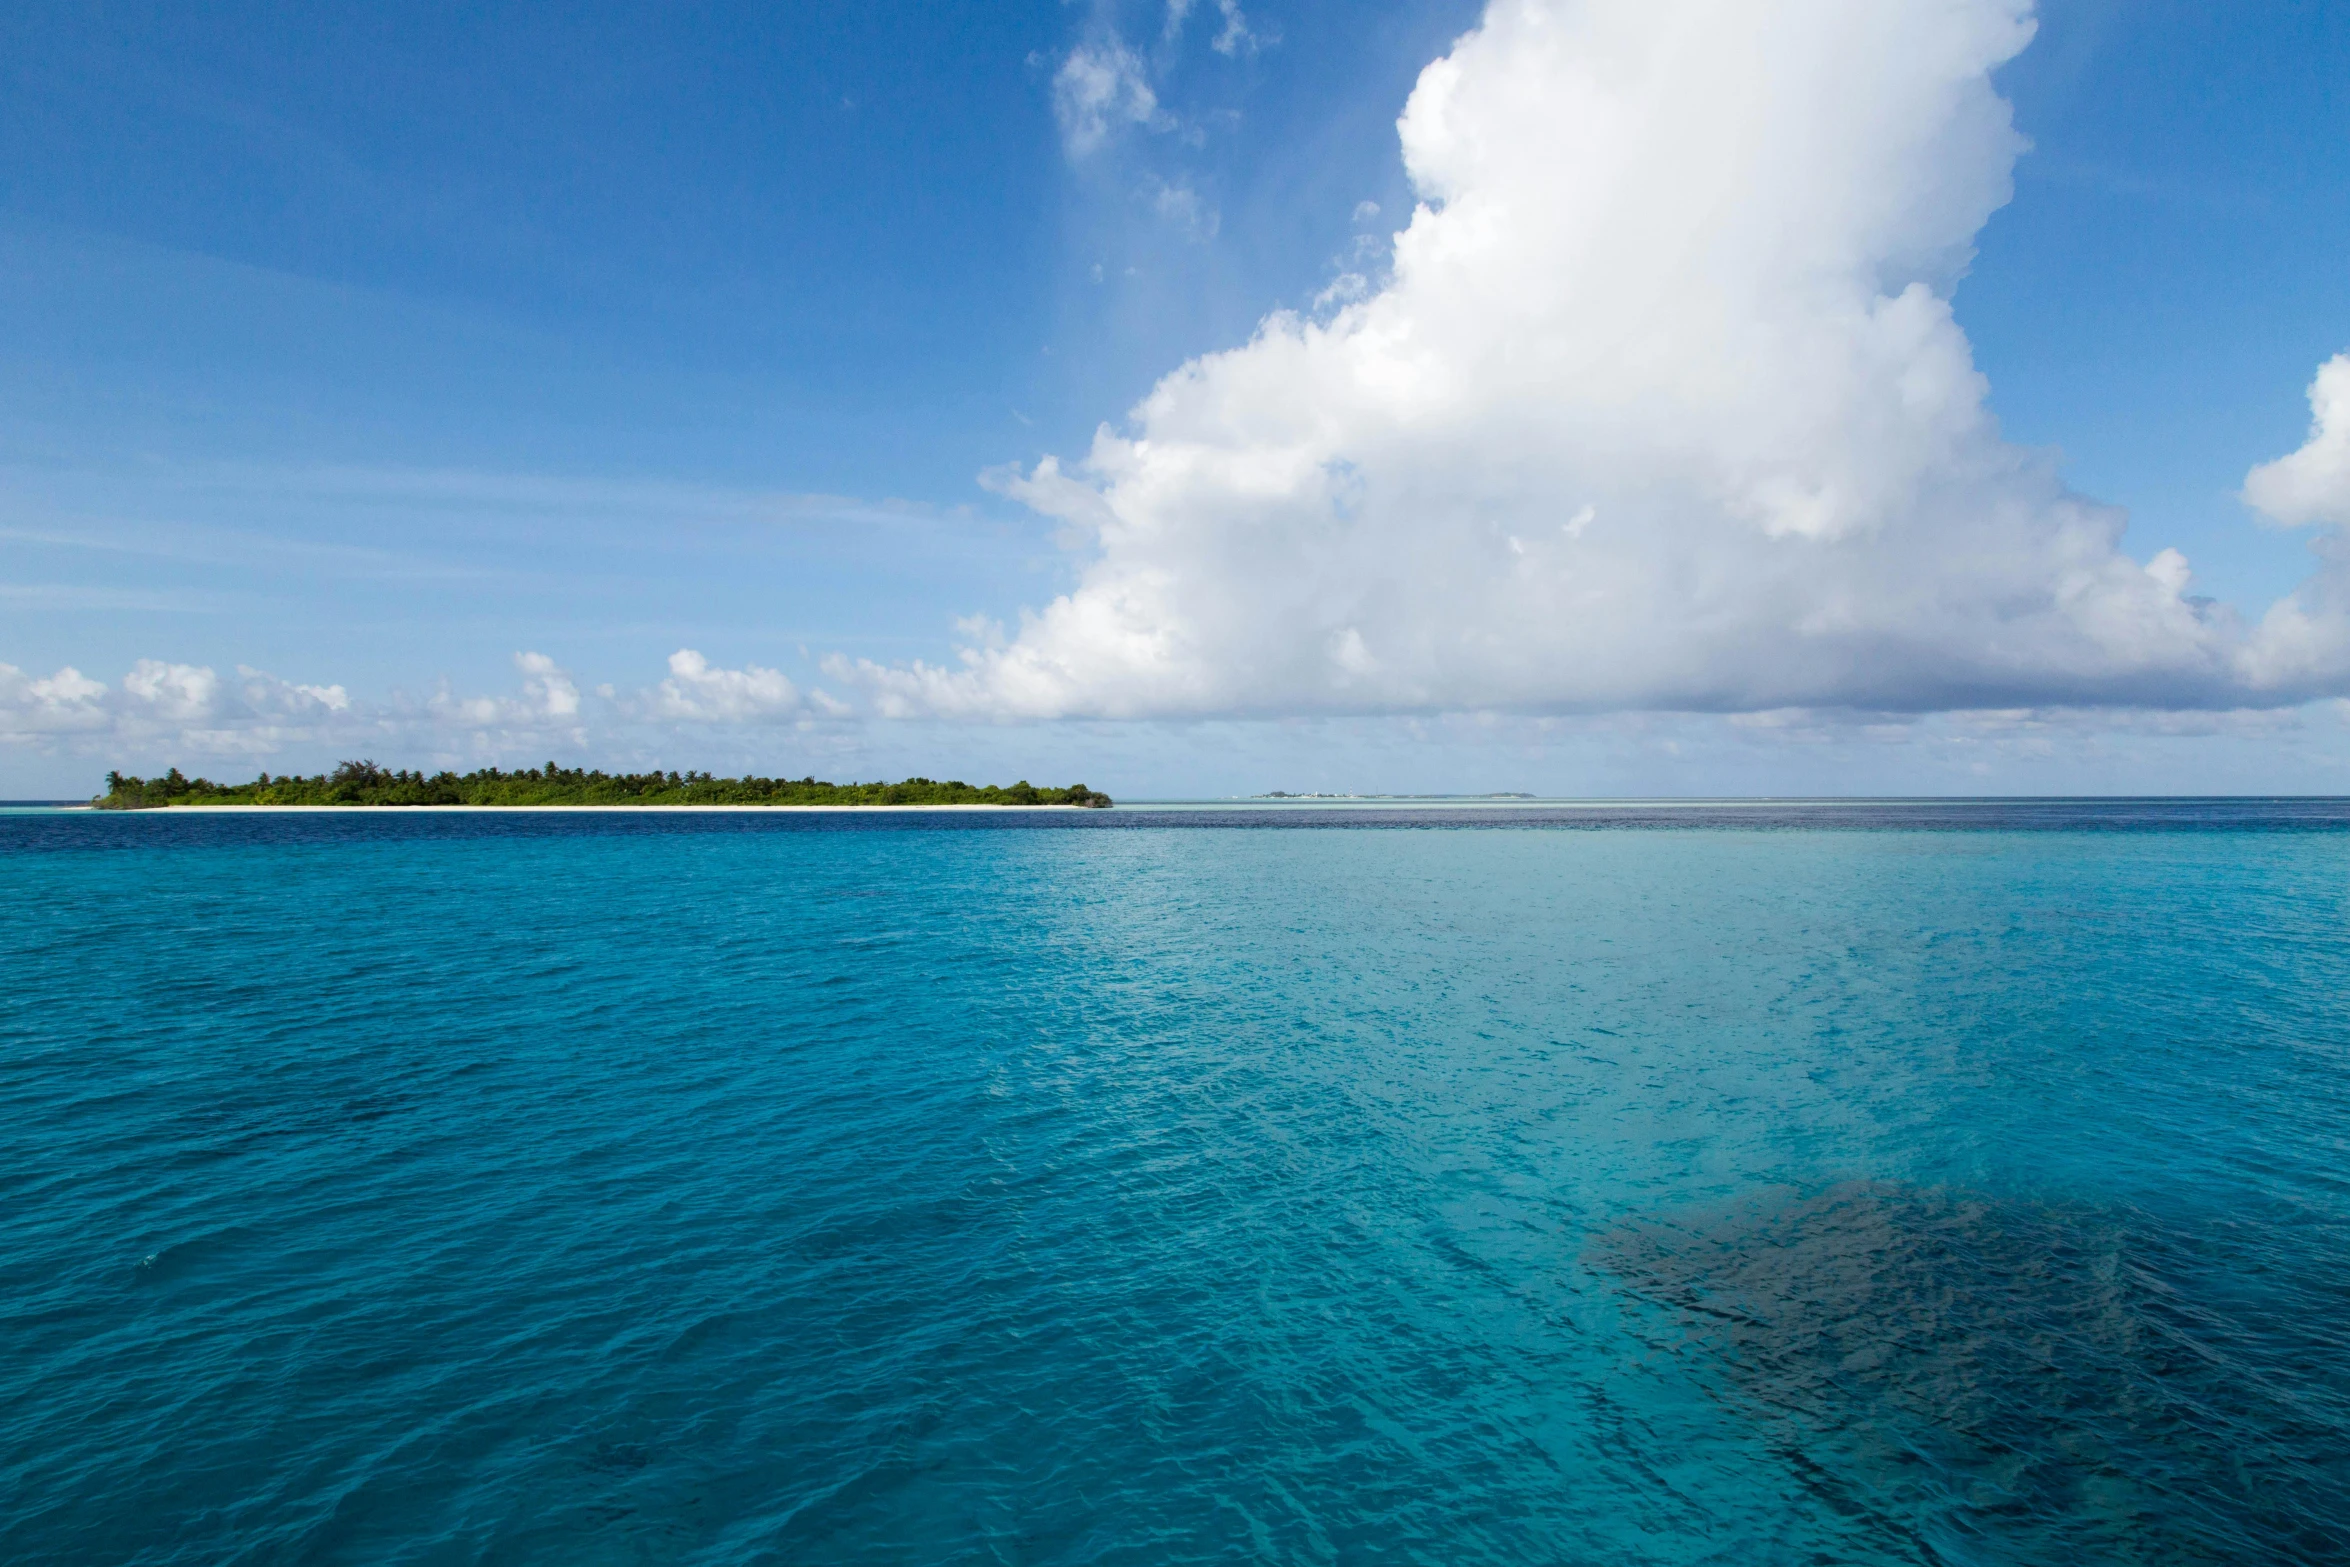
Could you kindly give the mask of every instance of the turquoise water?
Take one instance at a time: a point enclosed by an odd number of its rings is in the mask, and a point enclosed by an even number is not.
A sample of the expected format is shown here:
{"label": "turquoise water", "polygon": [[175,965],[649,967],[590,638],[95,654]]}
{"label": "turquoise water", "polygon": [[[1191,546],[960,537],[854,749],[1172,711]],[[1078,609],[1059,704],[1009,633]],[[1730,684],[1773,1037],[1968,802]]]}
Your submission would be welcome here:
{"label": "turquoise water", "polygon": [[1426,1562],[2139,1563],[2350,1560],[2350,806],[2260,803],[900,816],[0,816],[0,1560],[49,1563]]}

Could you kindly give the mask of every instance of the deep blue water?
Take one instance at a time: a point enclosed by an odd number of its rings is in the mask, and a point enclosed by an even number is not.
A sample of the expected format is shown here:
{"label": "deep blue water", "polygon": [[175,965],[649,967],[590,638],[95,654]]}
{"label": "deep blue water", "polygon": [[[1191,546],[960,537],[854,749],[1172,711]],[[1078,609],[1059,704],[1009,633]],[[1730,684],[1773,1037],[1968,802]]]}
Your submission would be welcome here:
{"label": "deep blue water", "polygon": [[0,816],[0,1561],[52,1563],[1282,1562],[2165,1563],[2350,1560],[2350,810],[2335,801],[933,815]]}

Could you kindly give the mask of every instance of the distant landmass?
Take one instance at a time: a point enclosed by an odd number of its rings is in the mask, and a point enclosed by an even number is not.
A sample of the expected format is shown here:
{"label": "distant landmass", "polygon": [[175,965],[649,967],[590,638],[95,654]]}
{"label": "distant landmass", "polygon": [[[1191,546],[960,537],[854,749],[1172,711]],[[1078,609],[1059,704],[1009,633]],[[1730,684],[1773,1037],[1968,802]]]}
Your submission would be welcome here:
{"label": "distant landmass", "polygon": [[1475,794],[1379,794],[1273,791],[1248,798],[1270,800],[1485,800],[1498,799],[1531,800],[1539,797],[1525,792],[1494,792]]}
{"label": "distant landmass", "polygon": [[620,774],[555,766],[515,771],[487,768],[464,774],[386,769],[371,761],[356,761],[317,776],[261,774],[253,783],[225,784],[185,776],[175,767],[153,780],[109,772],[104,793],[93,801],[99,809],[134,810],[186,805],[384,806],[711,805],[807,806],[899,806],[966,805],[1109,807],[1110,797],[1081,785],[1037,788],[1024,780],[1011,786],[981,786],[917,777],[894,783],[833,783],[814,779],[718,778],[705,772]]}

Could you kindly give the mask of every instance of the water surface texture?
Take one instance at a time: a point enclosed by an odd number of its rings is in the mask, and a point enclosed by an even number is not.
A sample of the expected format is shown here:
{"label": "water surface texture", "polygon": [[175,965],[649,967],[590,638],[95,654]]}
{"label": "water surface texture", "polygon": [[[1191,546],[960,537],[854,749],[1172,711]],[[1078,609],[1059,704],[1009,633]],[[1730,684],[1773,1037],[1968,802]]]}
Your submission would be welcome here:
{"label": "water surface texture", "polygon": [[67,1564],[996,1562],[2197,1563],[2350,1560],[2350,806],[2320,802],[2124,802],[892,815],[0,815],[0,1560]]}

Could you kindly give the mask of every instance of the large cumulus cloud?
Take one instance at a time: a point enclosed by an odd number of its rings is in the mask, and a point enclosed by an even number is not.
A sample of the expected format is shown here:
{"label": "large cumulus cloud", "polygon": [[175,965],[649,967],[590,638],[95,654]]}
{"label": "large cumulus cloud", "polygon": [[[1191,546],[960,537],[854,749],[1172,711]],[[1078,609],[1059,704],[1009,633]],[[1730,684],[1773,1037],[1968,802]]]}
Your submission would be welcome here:
{"label": "large cumulus cloud", "polygon": [[998,477],[999,487],[1076,528],[1092,550],[1075,589],[949,667],[845,665],[887,713],[1126,717],[1352,711],[1858,708],[1909,711],[2048,705],[2236,706],[2294,701],[2342,688],[2350,656],[2343,586],[2332,566],[2254,626],[2198,596],[2179,553],[2125,554],[2122,514],[2066,490],[2047,457],[2003,442],[1949,296],[2024,144],[1990,78],[2033,32],[2023,0],[1495,0],[1479,27],[1423,73],[1398,127],[1420,203],[1381,277],[1328,296],[1354,300],[1321,317],[1272,316],[1246,346],[1184,364],[1084,457]]}

